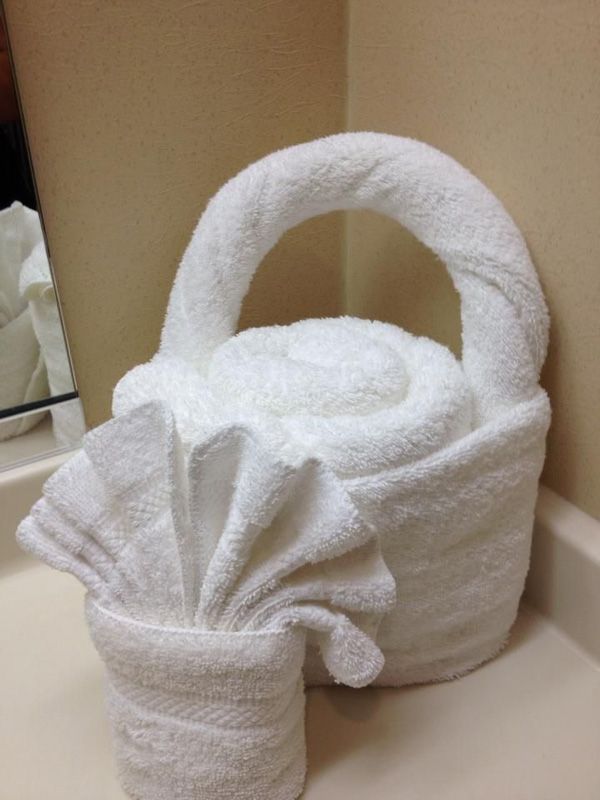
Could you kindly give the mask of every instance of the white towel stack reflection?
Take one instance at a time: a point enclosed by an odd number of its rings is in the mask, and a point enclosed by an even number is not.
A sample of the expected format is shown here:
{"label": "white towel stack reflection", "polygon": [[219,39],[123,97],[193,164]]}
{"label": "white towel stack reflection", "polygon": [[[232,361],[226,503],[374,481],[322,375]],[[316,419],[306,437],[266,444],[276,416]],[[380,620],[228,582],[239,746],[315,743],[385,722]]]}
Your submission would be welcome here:
{"label": "white towel stack reflection", "polygon": [[[0,409],[4,410],[73,392],[74,385],[51,272],[39,216],[37,212],[15,201],[11,206],[0,211]],[[58,403],[49,409],[52,416],[54,438],[58,447],[77,444],[85,431],[85,423],[79,402]],[[23,434],[40,422],[46,411],[0,421],[0,441]]]}
{"label": "white towel stack reflection", "polygon": [[[17,201],[10,206],[0,211],[0,409],[5,410],[37,401],[48,396],[48,379],[44,361],[33,325],[27,298],[23,297],[19,284],[22,266],[36,246],[41,243],[43,248],[43,236],[37,212],[27,208]],[[45,416],[43,412],[0,422],[0,441],[20,435],[35,426]]]}

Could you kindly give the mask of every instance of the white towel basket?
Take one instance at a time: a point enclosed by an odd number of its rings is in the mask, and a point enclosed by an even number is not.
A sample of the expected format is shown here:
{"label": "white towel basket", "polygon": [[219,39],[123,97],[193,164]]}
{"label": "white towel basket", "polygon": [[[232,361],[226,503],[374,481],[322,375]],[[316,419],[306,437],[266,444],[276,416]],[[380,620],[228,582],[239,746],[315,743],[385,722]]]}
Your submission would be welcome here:
{"label": "white towel basket", "polygon": [[[514,621],[528,566],[534,506],[549,420],[549,403],[538,381],[547,346],[548,318],[543,296],[523,238],[500,202],[470,173],[447,156],[417,141],[379,134],[351,132],[290,148],[261,159],[228,182],[209,203],[185,252],[172,291],[159,350],[153,360],[127,374],[115,391],[114,410],[117,415],[153,398],[171,406],[184,442],[207,433],[217,424],[239,420],[260,429],[276,448],[321,458],[343,480],[357,506],[381,536],[384,557],[397,582],[398,606],[384,620],[377,640],[387,659],[377,684],[394,685],[445,679],[464,673],[500,650]],[[234,336],[243,297],[262,258],[286,230],[312,216],[336,209],[368,208],[395,218],[443,260],[461,297],[463,348],[460,363],[438,344],[412,337],[394,326],[349,319],[304,321],[293,326],[257,329]],[[398,408],[382,410],[377,379],[380,362],[391,373]],[[312,652],[305,669],[309,683],[329,680]],[[300,367],[286,377],[292,350],[302,354]],[[359,404],[369,392],[377,397],[372,415]],[[341,413],[318,411],[325,402],[340,403]],[[344,353],[331,355],[336,341],[344,342]],[[364,347],[374,351],[361,362],[355,360]],[[357,370],[343,370],[347,352]],[[300,402],[303,396],[316,404],[314,413]]]}

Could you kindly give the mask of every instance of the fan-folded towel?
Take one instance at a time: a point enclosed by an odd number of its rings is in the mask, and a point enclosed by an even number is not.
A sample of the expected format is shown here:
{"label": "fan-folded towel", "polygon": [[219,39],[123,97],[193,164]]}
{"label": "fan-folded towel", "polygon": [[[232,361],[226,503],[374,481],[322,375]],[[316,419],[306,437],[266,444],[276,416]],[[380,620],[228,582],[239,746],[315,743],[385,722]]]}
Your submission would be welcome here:
{"label": "fan-folded towel", "polygon": [[377,676],[384,659],[369,635],[394,601],[394,582],[383,562],[374,532],[362,519],[339,479],[313,459],[292,466],[274,457],[255,434],[241,427],[225,427],[195,446],[185,458],[170,410],[151,402],[109,422],[85,436],[83,449],[47,481],[42,498],[19,528],[20,543],[52,566],[73,573],[88,589],[86,608],[91,635],[107,669],[107,697],[121,782],[133,799],[162,800],[294,800],[302,790],[305,771],[303,664],[306,632],[310,632],[335,680],[361,687]]}

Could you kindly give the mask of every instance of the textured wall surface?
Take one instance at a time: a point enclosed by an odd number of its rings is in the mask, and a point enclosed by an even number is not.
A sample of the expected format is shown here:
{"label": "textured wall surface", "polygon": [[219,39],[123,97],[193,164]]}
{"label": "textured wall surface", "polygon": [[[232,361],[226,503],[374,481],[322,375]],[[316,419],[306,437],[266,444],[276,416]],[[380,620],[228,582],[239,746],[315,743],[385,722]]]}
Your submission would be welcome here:
{"label": "textured wall surface", "polygon": [[[600,78],[600,2],[596,0],[504,0],[500,2],[468,0],[351,0],[349,24],[349,129],[371,129],[420,138],[449,153],[473,171],[503,200],[527,239],[547,297],[552,318],[551,347],[542,379],[554,405],[544,482],[593,516],[600,517],[600,430],[598,409],[600,398]],[[346,297],[349,311],[361,316],[384,318],[459,348],[458,299],[438,262],[394,223],[371,215],[355,214],[349,220]]]}
{"label": "textured wall surface", "polygon": [[[45,220],[79,387],[89,424],[96,425],[109,415],[112,388],[120,375],[155,352],[168,293],[178,261],[203,206],[224,181],[252,161],[275,149],[342,130],[344,122],[345,8],[342,0],[287,0],[281,4],[257,0],[211,0],[195,3],[172,0],[89,2],[74,0],[6,0],[5,7]],[[336,315],[341,309],[342,215],[310,221],[285,237],[259,271],[245,305],[242,324],[286,323],[302,317]]]}

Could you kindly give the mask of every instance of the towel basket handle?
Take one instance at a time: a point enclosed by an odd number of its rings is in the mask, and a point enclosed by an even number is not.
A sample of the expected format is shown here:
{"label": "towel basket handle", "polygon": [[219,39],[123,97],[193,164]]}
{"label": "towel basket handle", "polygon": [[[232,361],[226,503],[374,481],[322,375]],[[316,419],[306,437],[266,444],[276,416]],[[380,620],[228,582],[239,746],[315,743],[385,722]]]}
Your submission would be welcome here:
{"label": "towel basket handle", "polygon": [[170,297],[158,357],[175,356],[191,361],[202,369],[214,350],[235,332],[243,299],[262,259],[288,229],[313,216],[340,209],[368,208],[396,219],[443,260],[460,295],[463,336],[462,366],[471,384],[482,418],[491,416],[500,408],[531,397],[536,390],[547,344],[548,316],[541,289],[523,238],[501,203],[480,181],[451,158],[425,144],[411,139],[376,133],[346,133],[291,147],[270,155],[246,168],[222,187],[208,205],[183,256]]}

